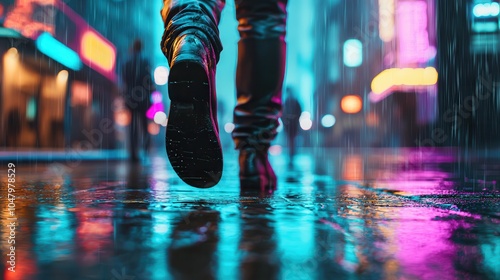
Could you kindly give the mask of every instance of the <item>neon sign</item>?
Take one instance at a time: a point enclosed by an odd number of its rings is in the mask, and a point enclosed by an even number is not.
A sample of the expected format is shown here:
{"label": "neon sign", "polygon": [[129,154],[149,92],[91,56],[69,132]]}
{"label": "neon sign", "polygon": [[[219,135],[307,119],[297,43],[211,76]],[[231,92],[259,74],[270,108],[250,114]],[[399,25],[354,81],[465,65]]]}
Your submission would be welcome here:
{"label": "neon sign", "polygon": [[54,7],[56,0],[17,0],[12,10],[7,14],[4,22],[4,26],[18,31],[24,36],[33,39],[40,33],[47,32],[54,36],[55,28],[55,12]]}
{"label": "neon sign", "polygon": [[[75,70],[81,68],[80,64],[82,62],[98,72],[112,81],[116,80],[115,68],[116,58],[116,47],[104,37],[88,25],[82,17],[68,7],[63,1],[55,0],[16,0],[15,4],[10,10],[7,15],[4,22],[5,27],[18,31],[24,36],[37,41],[38,36],[44,36],[38,41],[44,41],[56,46],[56,49],[63,50],[64,53],[69,54],[68,59],[61,59],[61,54],[40,43],[37,45],[39,50],[69,68]],[[58,15],[63,15],[66,22],[75,27],[70,36],[67,36],[67,32],[60,32],[56,29],[55,20]],[[77,59],[73,53],[62,47],[61,43],[81,56]],[[61,28],[66,28],[64,24]]]}
{"label": "neon sign", "polygon": [[379,0],[379,36],[382,41],[387,42],[392,41],[395,35],[395,21],[394,17],[395,5],[395,0]]}
{"label": "neon sign", "polygon": [[80,70],[82,67],[82,63],[78,54],[66,46],[61,42],[57,40],[48,33],[42,33],[36,40],[36,45],[39,51],[58,62],[67,67],[73,70]]}
{"label": "neon sign", "polygon": [[436,84],[438,80],[438,74],[436,69],[432,67],[425,68],[395,68],[387,69],[383,71],[374,78],[371,84],[371,88],[373,93],[377,95],[381,95],[389,90],[393,87],[398,86],[410,86],[414,87],[423,86],[431,86]]}
{"label": "neon sign", "polygon": [[397,23],[396,27],[397,31],[398,53],[398,62],[401,66],[405,66],[409,64],[424,63],[434,56],[436,51],[434,47],[430,45],[428,29],[427,3],[423,1],[401,1],[398,6],[397,13]]}
{"label": "neon sign", "polygon": [[500,4],[495,2],[491,2],[493,3],[476,4],[473,9],[473,13],[475,17],[495,17],[499,15],[500,13]]}
{"label": "neon sign", "polygon": [[80,44],[82,59],[89,65],[94,65],[101,69],[106,73],[113,72],[115,64],[116,52],[114,46],[97,33],[91,30],[86,30],[83,34],[81,38],[81,46]]}

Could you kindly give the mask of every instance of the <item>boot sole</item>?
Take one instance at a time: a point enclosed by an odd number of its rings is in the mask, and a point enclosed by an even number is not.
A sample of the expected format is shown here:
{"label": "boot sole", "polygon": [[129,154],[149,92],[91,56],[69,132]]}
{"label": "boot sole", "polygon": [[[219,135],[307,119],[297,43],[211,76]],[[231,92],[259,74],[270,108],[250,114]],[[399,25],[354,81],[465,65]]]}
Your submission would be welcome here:
{"label": "boot sole", "polygon": [[203,66],[196,62],[179,62],[174,65],[170,71],[168,89],[171,102],[166,132],[166,146],[167,154],[174,170],[185,183],[198,188],[209,188],[215,186],[219,181],[222,175],[223,160],[219,136],[212,118],[210,101],[211,97],[209,81]]}

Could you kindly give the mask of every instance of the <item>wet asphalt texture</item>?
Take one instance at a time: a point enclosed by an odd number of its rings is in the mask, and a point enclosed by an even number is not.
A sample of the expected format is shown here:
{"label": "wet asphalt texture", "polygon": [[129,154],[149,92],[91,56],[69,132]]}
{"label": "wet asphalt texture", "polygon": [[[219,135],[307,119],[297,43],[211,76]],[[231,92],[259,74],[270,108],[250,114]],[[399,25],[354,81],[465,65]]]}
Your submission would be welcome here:
{"label": "wet asphalt texture", "polygon": [[[405,149],[303,149],[295,159],[293,166],[288,165],[286,153],[272,156],[271,161],[279,177],[278,190],[271,195],[239,191],[237,155],[233,150],[224,153],[224,175],[218,185],[209,189],[196,189],[185,184],[176,175],[164,154],[155,152],[138,163],[114,160],[82,161],[61,160],[53,162],[12,162],[15,166],[15,207],[9,209],[8,162],[2,162],[0,201],[3,225],[0,230],[2,238],[2,277],[6,279],[271,279],[500,279],[500,153],[493,151],[464,154],[460,149],[442,149],[429,150]],[[15,240],[15,272],[10,271],[9,256],[11,239]],[[16,224],[13,238],[9,225],[13,220]]]}

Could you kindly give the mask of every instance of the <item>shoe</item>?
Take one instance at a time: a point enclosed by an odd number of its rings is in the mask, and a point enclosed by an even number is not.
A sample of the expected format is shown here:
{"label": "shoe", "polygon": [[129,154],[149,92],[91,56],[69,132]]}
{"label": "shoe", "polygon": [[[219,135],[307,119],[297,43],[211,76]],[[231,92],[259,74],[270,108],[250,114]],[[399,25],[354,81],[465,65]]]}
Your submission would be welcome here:
{"label": "shoe", "polygon": [[259,191],[265,193],[271,193],[276,190],[277,184],[277,178],[269,162],[267,149],[245,148],[240,150],[239,157],[239,164],[240,168],[239,175],[241,189],[246,191],[251,190]]}
{"label": "shoe", "polygon": [[186,183],[197,188],[207,188],[215,186],[221,179],[223,162],[217,120],[215,82],[215,64],[211,48],[203,42],[202,36],[194,34],[183,34],[177,38],[173,45],[174,50],[170,63],[171,67],[168,84],[169,95],[171,102],[166,132],[166,146],[167,154],[175,172]]}

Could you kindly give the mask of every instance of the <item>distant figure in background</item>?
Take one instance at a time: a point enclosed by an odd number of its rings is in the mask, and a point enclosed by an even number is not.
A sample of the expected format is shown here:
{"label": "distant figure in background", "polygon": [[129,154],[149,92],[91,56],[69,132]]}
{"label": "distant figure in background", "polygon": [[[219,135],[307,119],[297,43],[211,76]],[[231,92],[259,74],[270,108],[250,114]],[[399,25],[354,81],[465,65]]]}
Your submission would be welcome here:
{"label": "distant figure in background", "polygon": [[289,166],[293,168],[293,160],[296,153],[296,144],[295,140],[298,133],[300,127],[299,120],[300,116],[302,112],[302,108],[292,88],[288,87],[286,91],[286,98],[283,107],[282,121],[284,126],[284,130],[286,134],[289,151]]}
{"label": "distant figure in background", "polygon": [[19,144],[19,138],[21,130],[21,115],[20,111],[17,108],[10,111],[7,117],[7,143],[6,143],[8,147],[17,147]]}
{"label": "distant figure in background", "polygon": [[151,105],[151,93],[155,90],[151,75],[151,68],[149,62],[141,56],[142,48],[142,42],[136,38],[132,46],[132,56],[123,67],[122,72],[122,76],[125,86],[124,96],[126,105],[130,112],[131,116],[131,121],[129,131],[129,152],[131,161],[136,162],[139,160],[138,153],[138,146],[140,142],[139,136],[141,137],[143,146],[146,153],[149,151],[150,139],[147,129],[148,121],[145,114]]}

